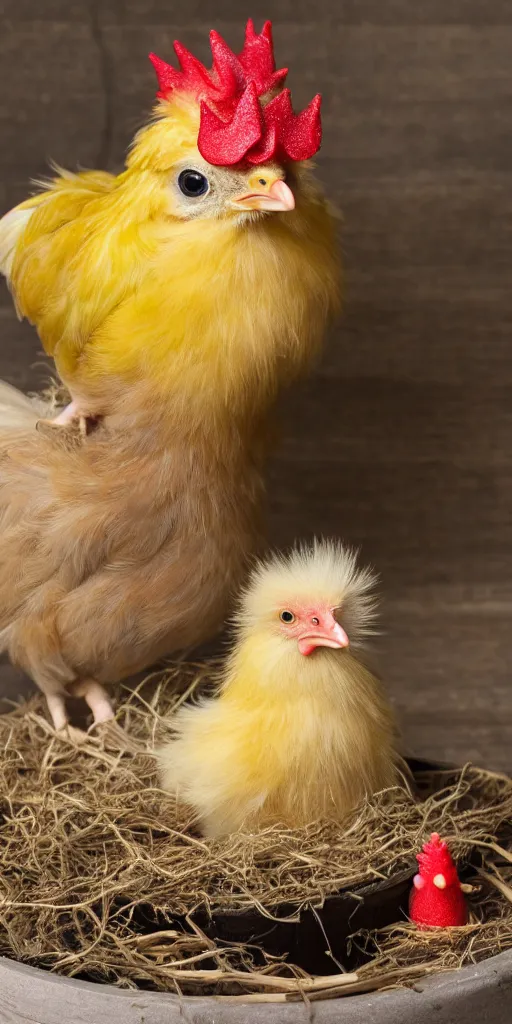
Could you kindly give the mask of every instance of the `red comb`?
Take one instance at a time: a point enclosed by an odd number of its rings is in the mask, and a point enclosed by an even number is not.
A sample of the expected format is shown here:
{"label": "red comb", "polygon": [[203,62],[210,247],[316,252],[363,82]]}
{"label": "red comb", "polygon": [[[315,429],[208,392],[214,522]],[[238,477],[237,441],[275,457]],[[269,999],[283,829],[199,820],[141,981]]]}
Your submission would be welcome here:
{"label": "red comb", "polygon": [[243,50],[237,56],[217,32],[211,31],[210,36],[213,64],[210,71],[180,43],[175,41],[174,47],[181,69],[172,67],[154,54],[149,54],[158,78],[158,97],[166,99],[175,91],[192,93],[199,102],[201,111],[198,146],[203,157],[211,164],[229,166],[244,160],[253,165],[265,162],[274,158],[295,161],[308,159],[316,153],[321,144],[320,95],[315,96],[307,108],[298,115],[293,112],[289,90],[283,88],[288,69],[275,70],[271,24],[268,20],[259,35],[255,31],[253,21],[248,19]]}
{"label": "red comb", "polygon": [[429,841],[424,844],[422,852],[418,853],[416,858],[420,867],[420,872],[426,876],[432,877],[438,873],[453,872],[455,868],[452,858],[447,845],[445,841],[441,840],[438,833],[432,833]]}

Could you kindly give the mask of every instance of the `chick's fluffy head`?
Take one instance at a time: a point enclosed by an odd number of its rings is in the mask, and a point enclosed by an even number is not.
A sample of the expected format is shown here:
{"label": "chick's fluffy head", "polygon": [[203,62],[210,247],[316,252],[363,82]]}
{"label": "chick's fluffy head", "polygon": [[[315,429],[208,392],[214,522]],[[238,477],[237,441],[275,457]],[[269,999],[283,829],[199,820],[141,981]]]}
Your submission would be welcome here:
{"label": "chick's fluffy head", "polygon": [[266,629],[273,631],[279,627],[279,614],[284,609],[294,610],[295,605],[324,605],[336,611],[336,617],[348,634],[351,644],[356,644],[375,632],[376,608],[375,588],[378,578],[369,567],[359,568],[357,562],[358,552],[335,541],[315,541],[310,545],[302,545],[287,555],[275,555],[255,568],[242,595],[237,618],[238,627],[242,635]]}

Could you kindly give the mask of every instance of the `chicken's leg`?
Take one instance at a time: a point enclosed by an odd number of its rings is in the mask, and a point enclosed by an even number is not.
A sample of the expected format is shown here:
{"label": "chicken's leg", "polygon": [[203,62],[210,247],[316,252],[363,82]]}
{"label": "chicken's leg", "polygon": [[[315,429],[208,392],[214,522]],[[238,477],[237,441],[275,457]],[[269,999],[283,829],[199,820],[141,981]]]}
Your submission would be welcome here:
{"label": "chicken's leg", "polygon": [[64,697],[59,694],[51,693],[45,693],[48,709],[50,713],[55,730],[58,731],[63,730],[68,724],[68,717],[66,709]]}
{"label": "chicken's leg", "polygon": [[49,693],[45,693],[47,704],[53,723],[56,732],[70,740],[77,745],[83,744],[87,739],[87,734],[80,729],[70,725],[65,703],[65,699],[61,694]]}
{"label": "chicken's leg", "polygon": [[[92,679],[87,679],[69,685],[69,689],[73,696],[83,697],[93,713],[95,726],[114,719],[114,711],[105,691],[99,683]],[[69,726],[69,721],[64,698],[61,694],[46,693],[47,705],[56,731],[62,730]]]}
{"label": "chicken's leg", "polygon": [[71,690],[74,696],[83,697],[93,713],[93,727],[100,727],[102,742],[109,745],[115,749],[136,753],[140,751],[142,745],[137,741],[132,739],[116,721],[112,705],[103,687],[95,679],[89,678],[72,684]]}
{"label": "chicken's leg", "polygon": [[72,691],[75,696],[83,697],[88,705],[93,714],[94,725],[98,725],[103,724],[114,719],[114,711],[111,703],[103,687],[95,680],[91,678],[72,684]]}

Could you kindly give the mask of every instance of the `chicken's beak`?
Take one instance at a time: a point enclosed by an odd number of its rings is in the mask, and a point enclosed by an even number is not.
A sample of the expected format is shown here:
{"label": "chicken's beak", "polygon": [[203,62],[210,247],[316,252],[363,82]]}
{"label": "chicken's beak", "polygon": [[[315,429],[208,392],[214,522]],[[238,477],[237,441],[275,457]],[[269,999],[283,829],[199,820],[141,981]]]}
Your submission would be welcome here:
{"label": "chicken's beak", "polygon": [[300,653],[306,656],[310,655],[317,647],[325,647],[335,649],[341,649],[349,646],[349,639],[346,633],[339,623],[335,619],[331,613],[328,617],[324,618],[323,624],[302,635],[298,641],[298,645]]}
{"label": "chicken's beak", "polygon": [[249,190],[232,201],[234,208],[240,211],[257,211],[280,212],[289,211],[295,209],[295,199],[293,193],[287,184],[282,179],[260,173],[259,175],[254,175],[248,182]]}

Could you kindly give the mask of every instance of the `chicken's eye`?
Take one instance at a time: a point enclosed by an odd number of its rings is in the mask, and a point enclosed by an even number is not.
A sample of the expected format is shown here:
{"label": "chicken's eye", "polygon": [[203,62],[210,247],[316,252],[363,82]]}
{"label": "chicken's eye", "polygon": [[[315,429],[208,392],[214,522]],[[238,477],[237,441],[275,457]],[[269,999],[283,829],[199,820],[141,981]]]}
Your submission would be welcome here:
{"label": "chicken's eye", "polygon": [[281,621],[287,624],[292,624],[295,620],[295,616],[292,611],[287,610],[283,610],[280,614]]}
{"label": "chicken's eye", "polygon": [[181,172],[178,179],[178,185],[182,193],[186,196],[192,198],[198,198],[204,196],[209,190],[209,183],[207,178],[200,172],[190,169],[186,169]]}

